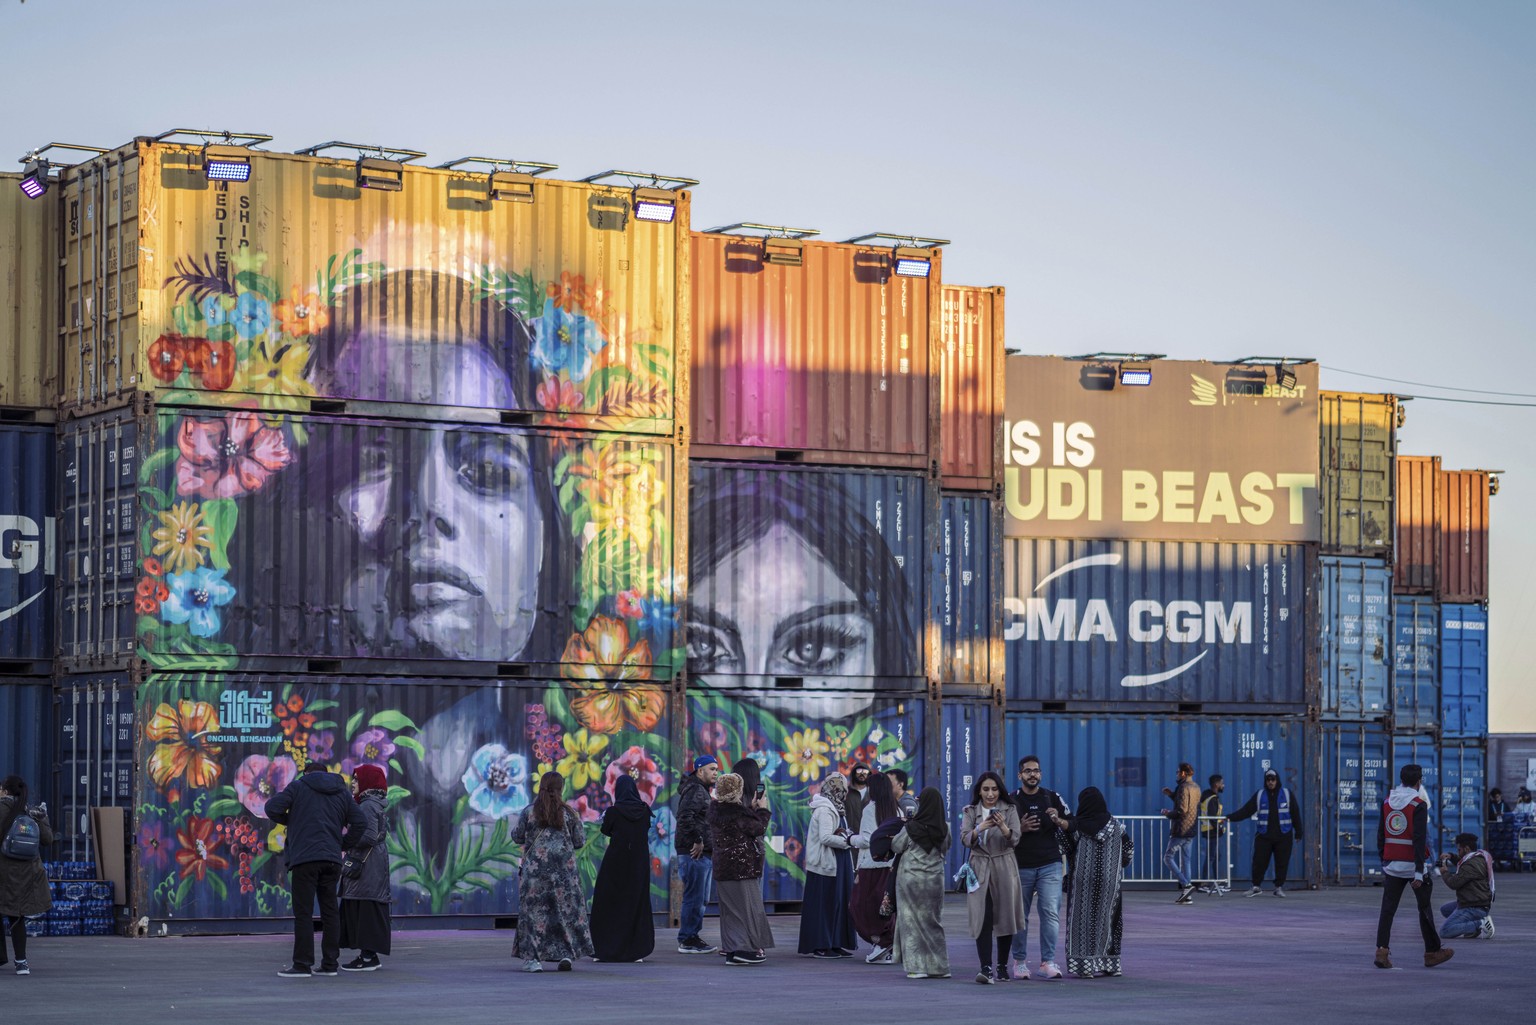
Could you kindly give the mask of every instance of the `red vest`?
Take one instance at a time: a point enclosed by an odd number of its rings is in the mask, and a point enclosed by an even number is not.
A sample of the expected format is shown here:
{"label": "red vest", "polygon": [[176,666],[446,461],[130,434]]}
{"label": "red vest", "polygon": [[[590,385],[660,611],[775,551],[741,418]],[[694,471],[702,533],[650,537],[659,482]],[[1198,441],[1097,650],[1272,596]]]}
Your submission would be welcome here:
{"label": "red vest", "polygon": [[1426,806],[1422,798],[1415,797],[1403,809],[1393,809],[1388,801],[1384,801],[1382,806],[1385,840],[1382,855],[1385,861],[1398,861],[1413,862],[1417,860],[1415,845],[1413,819],[1417,809]]}

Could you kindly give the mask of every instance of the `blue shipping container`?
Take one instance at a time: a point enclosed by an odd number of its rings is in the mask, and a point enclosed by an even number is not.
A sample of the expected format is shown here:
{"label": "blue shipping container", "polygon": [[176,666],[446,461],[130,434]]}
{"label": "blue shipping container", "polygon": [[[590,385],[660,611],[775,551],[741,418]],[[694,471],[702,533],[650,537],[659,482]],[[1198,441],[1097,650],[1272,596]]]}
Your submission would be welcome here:
{"label": "blue shipping container", "polygon": [[[1414,762],[1422,767],[1422,789],[1430,801],[1430,814],[1431,830],[1430,841],[1432,852],[1439,854],[1443,849],[1442,839],[1435,835],[1434,825],[1440,818],[1440,804],[1442,796],[1442,781],[1440,757],[1440,749],[1434,737],[1428,734],[1396,734],[1392,737],[1393,759],[1391,781],[1394,786],[1398,784],[1403,766]],[[1454,853],[1454,843],[1449,850]]]}
{"label": "blue shipping container", "polygon": [[[1305,769],[1304,720],[1291,717],[1172,716],[1164,714],[1076,716],[1036,713],[1009,713],[1005,724],[1006,767],[1029,753],[1042,759],[1042,785],[1057,791],[1069,807],[1075,807],[1079,790],[1094,785],[1102,791],[1112,813],[1118,816],[1156,816],[1169,804],[1160,789],[1174,784],[1179,761],[1191,762],[1202,790],[1213,773],[1225,776],[1224,808],[1229,812],[1238,808],[1262,786],[1264,772],[1273,767],[1300,802],[1304,820],[1317,796],[1310,792]],[[1247,822],[1235,824],[1232,842],[1232,869],[1235,880],[1249,878],[1254,826]],[[1290,878],[1307,879],[1305,844],[1298,844],[1290,859]]]}
{"label": "blue shipping container", "polygon": [[941,703],[940,765],[943,776],[941,785],[952,834],[952,843],[946,859],[946,889],[954,888],[952,879],[968,855],[958,841],[963,808],[971,802],[971,794],[977,778],[986,770],[998,771],[1010,791],[1017,786],[1017,774],[994,757],[992,740],[995,710],[990,704],[979,702],[946,701]]}
{"label": "blue shipping container", "polygon": [[1454,838],[1458,833],[1467,832],[1477,834],[1485,847],[1487,842],[1483,819],[1487,772],[1487,750],[1483,741],[1460,741],[1442,742],[1439,756],[1441,783],[1436,818],[1442,851],[1454,850]]}
{"label": "blue shipping container", "polygon": [[23,778],[30,790],[29,799],[32,803],[45,800],[56,806],[53,772],[54,759],[53,744],[54,695],[50,680],[12,678],[0,682],[0,774],[17,774]]}
{"label": "blue shipping container", "polygon": [[54,430],[51,425],[0,425],[0,660],[44,661],[53,658],[54,597],[52,593],[56,574],[55,513],[56,493],[54,470],[57,462]]}
{"label": "blue shipping container", "polygon": [[1440,611],[1436,603],[1426,598],[1399,596],[1394,603],[1393,727],[1401,731],[1432,729],[1439,723],[1441,707],[1440,692]]}
{"label": "blue shipping container", "polygon": [[1360,884],[1381,878],[1381,862],[1374,843],[1382,804],[1394,781],[1390,738],[1383,724],[1364,722],[1323,722],[1308,730],[1308,759],[1320,763],[1322,795],[1314,821],[1318,822],[1323,882]]}
{"label": "blue shipping container", "polygon": [[1310,586],[1307,548],[1302,545],[1015,539],[1006,540],[1004,619],[1007,656],[1007,693],[1010,700],[1117,703],[1195,703],[1247,709],[1299,710],[1306,702],[1307,629],[1305,611]]}
{"label": "blue shipping container", "polygon": [[1328,556],[1319,559],[1320,707],[1326,716],[1348,719],[1372,719],[1386,716],[1390,704],[1391,682],[1388,642],[1391,635],[1392,591],[1391,569],[1384,560]]}
{"label": "blue shipping container", "polygon": [[1488,612],[1483,606],[1470,604],[1445,604],[1441,606],[1440,639],[1441,723],[1443,737],[1450,738],[1486,738],[1489,729],[1488,712]]}
{"label": "blue shipping container", "polygon": [[992,585],[995,573],[994,557],[998,554],[993,545],[994,499],[986,495],[945,495],[942,500],[937,552],[932,589],[933,612],[940,634],[938,675],[944,682],[991,683],[993,670],[992,649],[997,618],[992,605]]}
{"label": "blue shipping container", "polygon": [[58,747],[61,758],[70,758],[90,752],[105,751],[132,752],[134,737],[134,693],[127,672],[62,678],[59,684]]}

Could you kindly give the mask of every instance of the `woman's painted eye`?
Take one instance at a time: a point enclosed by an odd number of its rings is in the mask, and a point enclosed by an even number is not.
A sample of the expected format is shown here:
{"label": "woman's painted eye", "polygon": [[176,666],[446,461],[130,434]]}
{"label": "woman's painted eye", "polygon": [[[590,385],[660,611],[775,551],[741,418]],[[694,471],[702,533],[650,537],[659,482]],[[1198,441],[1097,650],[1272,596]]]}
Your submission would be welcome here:
{"label": "woman's painted eye", "polygon": [[809,674],[829,672],[841,666],[855,650],[865,643],[865,636],[859,631],[831,623],[819,622],[796,628],[783,639],[781,655],[783,661]]}
{"label": "woman's painted eye", "polygon": [[456,476],[462,486],[478,494],[489,496],[509,497],[526,488],[529,474],[526,456],[513,435],[463,433],[455,436],[448,446]]}
{"label": "woman's painted eye", "polygon": [[688,668],[691,672],[706,673],[718,670],[729,662],[729,649],[725,638],[717,631],[703,624],[689,623],[687,629],[688,633],[687,658]]}

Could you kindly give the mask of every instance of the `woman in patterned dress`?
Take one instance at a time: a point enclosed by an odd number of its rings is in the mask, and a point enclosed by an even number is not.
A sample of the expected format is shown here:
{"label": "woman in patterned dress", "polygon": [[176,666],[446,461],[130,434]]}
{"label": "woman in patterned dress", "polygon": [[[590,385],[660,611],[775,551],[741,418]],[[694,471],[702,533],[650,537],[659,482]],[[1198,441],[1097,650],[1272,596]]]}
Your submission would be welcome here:
{"label": "woman in patterned dress", "polygon": [[574,960],[594,953],[587,922],[586,903],[576,868],[575,851],[585,844],[585,831],[576,813],[561,800],[565,780],[558,772],[546,772],[540,779],[536,801],[520,817],[510,839],[525,850],[519,869],[519,907],[514,957],[524,958],[523,972],[542,972],[542,961],[556,961],[560,971],[572,971]]}
{"label": "woman in patterned dress", "polygon": [[1123,826],[1110,814],[1100,790],[1089,786],[1078,795],[1076,816],[1064,817],[1051,810],[1050,817],[1057,826],[1068,830],[1072,886],[1067,948],[1068,971],[1076,977],[1085,979],[1099,975],[1115,977],[1121,976],[1122,903],[1121,878],[1132,857],[1133,843]]}

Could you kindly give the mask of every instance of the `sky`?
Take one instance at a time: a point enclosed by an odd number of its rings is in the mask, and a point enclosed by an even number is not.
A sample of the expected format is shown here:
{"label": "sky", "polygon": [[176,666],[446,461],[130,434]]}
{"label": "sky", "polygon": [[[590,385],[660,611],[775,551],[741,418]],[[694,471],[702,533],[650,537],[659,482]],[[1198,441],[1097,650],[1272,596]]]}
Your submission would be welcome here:
{"label": "sky", "polygon": [[[1401,451],[1442,456],[1446,466],[1504,469],[1493,507],[1491,642],[1493,732],[1536,732],[1535,534],[1524,529],[1536,513],[1536,379],[1526,374],[1536,344],[1536,4],[1525,2],[1006,2],[821,2],[632,4],[269,0],[259,5],[0,0],[0,60],[17,99],[0,122],[0,153],[21,154],[52,140],[108,146],[179,127],[267,132],[281,151],[335,139],[427,150],[430,164],[472,153],[550,161],[572,178],[615,167],[695,177],[694,226],[750,221],[817,227],[831,240],[879,230],[953,239],[943,262],[946,281],[1007,287],[1007,345],[1024,352],[1147,351],[1200,360],[1276,354],[1318,358],[1325,388],[1412,394]],[[1434,396],[1523,407],[1433,401]]]}

